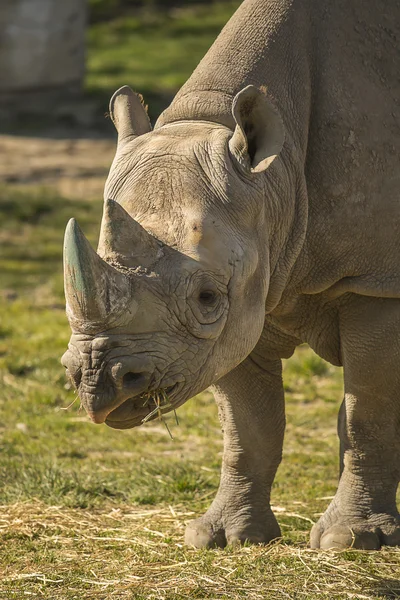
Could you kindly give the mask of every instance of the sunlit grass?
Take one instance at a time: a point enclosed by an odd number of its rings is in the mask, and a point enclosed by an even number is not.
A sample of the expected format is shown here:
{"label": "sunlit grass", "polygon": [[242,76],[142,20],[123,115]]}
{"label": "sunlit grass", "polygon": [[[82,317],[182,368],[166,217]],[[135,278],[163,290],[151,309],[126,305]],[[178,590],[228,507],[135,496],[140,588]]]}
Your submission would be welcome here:
{"label": "sunlit grass", "polygon": [[239,5],[240,0],[230,2],[214,3],[203,6],[190,6],[164,12],[145,12],[133,11],[113,20],[96,23],[89,30],[88,72],[86,86],[89,93],[104,99],[104,104],[113,92],[122,85],[127,84],[137,91],[143,94],[149,105],[150,115],[154,118],[167,106],[172,97],[188,78],[196,65],[207,51],[229,18]]}

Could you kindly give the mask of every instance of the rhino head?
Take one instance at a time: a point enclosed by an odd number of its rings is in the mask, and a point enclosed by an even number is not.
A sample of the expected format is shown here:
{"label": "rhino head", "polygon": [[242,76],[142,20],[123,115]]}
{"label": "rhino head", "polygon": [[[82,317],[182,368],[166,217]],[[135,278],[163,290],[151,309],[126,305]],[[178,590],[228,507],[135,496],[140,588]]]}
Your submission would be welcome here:
{"label": "rhino head", "polygon": [[62,360],[86,410],[93,421],[121,429],[137,426],[155,409],[153,404],[143,398],[153,398],[161,390],[168,395],[169,403],[161,408],[163,412],[176,408],[230,371],[250,353],[260,337],[264,322],[270,270],[269,247],[265,240],[269,227],[264,208],[265,183],[263,174],[283,145],[283,128],[278,115],[260,89],[249,87],[238,94],[233,104],[234,127],[203,121],[183,121],[173,122],[152,130],[140,98],[125,86],[112,97],[110,112],[118,133],[118,147],[106,186],[104,212],[97,254],[92,248],[74,219],[70,220],[65,234],[64,263],[67,314],[73,333]]}

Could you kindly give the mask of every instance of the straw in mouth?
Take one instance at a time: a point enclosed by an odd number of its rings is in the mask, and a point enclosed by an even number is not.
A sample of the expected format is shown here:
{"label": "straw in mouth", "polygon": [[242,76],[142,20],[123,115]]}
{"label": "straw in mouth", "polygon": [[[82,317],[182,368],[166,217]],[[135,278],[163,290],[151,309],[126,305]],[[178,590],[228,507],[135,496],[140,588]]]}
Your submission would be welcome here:
{"label": "straw in mouth", "polygon": [[[161,422],[163,422],[172,440],[173,437],[167,424],[163,417],[161,410],[164,409],[169,409],[173,408],[169,398],[166,389],[160,389],[152,391],[147,392],[141,395],[141,397],[144,401],[144,407],[154,404],[155,408],[149,412],[147,416],[141,420],[143,424],[149,421],[153,416],[157,414]],[[173,409],[175,414],[176,424],[179,425],[179,422],[176,411],[177,410]]]}

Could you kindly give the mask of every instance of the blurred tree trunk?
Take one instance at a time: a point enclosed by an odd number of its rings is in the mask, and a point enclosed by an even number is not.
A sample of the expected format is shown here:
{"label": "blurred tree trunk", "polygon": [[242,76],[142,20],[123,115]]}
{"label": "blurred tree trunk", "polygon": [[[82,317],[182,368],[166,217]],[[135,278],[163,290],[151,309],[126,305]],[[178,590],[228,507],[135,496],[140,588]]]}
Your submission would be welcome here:
{"label": "blurred tree trunk", "polygon": [[12,106],[32,103],[29,108],[34,109],[36,104],[40,107],[41,103],[50,104],[58,98],[76,95],[80,92],[84,76],[85,52],[86,0],[0,0],[0,103]]}

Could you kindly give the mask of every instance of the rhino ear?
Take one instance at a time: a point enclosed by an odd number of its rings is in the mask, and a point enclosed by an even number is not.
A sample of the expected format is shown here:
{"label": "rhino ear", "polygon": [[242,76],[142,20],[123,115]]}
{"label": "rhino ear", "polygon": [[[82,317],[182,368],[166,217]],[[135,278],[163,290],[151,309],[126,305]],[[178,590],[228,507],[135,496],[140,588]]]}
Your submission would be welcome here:
{"label": "rhino ear", "polygon": [[232,154],[240,163],[252,172],[256,173],[265,171],[280,152],[284,143],[285,136],[283,123],[278,112],[264,93],[255,86],[250,85],[237,94],[233,102],[233,114],[236,124],[234,133],[229,143],[229,147]]}
{"label": "rhino ear", "polygon": [[151,131],[151,124],[146,109],[144,105],[142,96],[133,92],[128,86],[124,86],[115,92],[111,99],[109,110],[111,118],[118,132],[118,147],[121,147],[136,137],[142,135]]}

